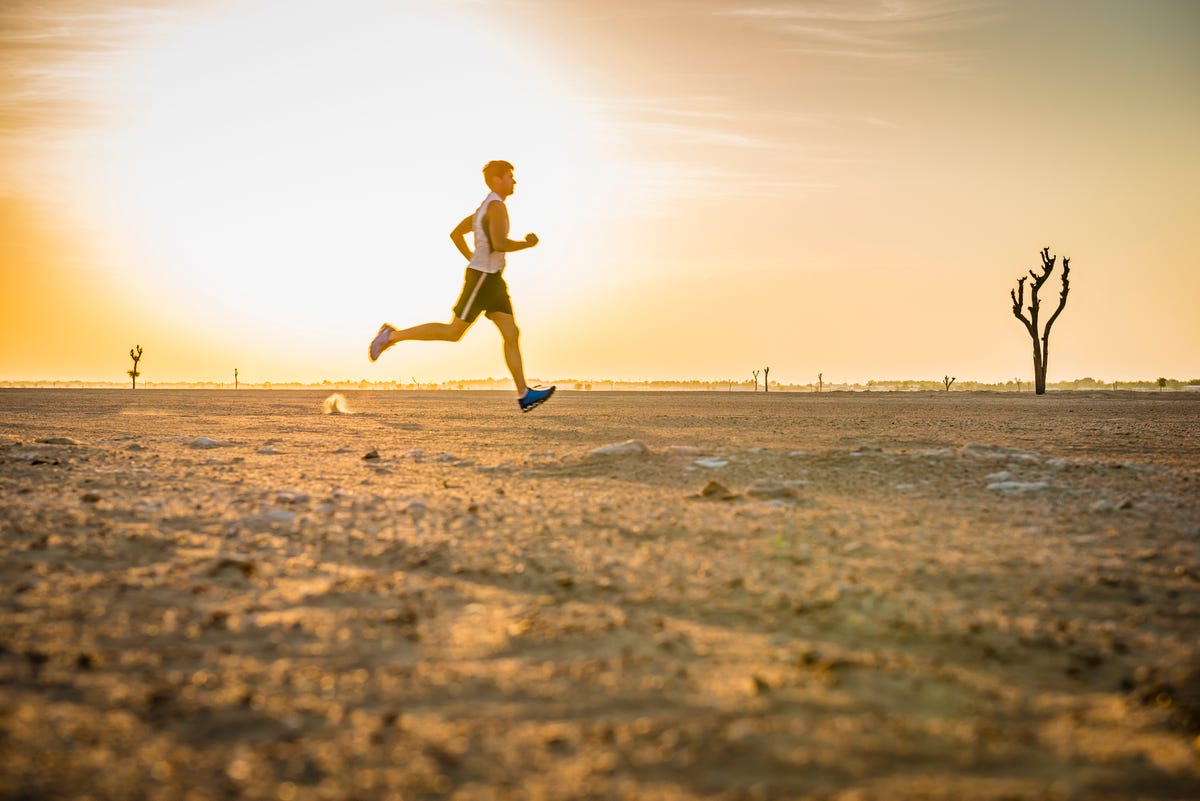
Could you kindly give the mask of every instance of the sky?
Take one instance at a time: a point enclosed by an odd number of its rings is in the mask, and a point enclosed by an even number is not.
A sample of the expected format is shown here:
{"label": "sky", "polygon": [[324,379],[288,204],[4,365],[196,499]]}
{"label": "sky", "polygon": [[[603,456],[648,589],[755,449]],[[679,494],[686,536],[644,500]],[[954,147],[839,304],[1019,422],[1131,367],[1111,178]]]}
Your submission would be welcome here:
{"label": "sky", "polygon": [[518,186],[508,203],[514,238],[537,232],[540,245],[510,256],[507,271],[528,376],[538,379],[745,380],[763,366],[782,384],[955,377],[962,381],[1030,380],[1031,339],[1012,313],[1009,292],[1048,248],[1058,259],[1042,308],[1056,304],[1062,259],[1070,258],[1070,297],[1051,334],[1048,380],[1196,378],[1200,369],[1200,4],[1190,0],[638,0],[442,0],[195,0],[6,0],[0,7],[0,380],[124,381],[130,347],[143,346],[142,382],[240,381],[436,381],[506,375],[498,332],[484,319],[459,343],[402,343],[371,364],[365,349],[379,325],[449,320],[465,266],[447,234],[483,200],[482,164],[497,157],[514,163]]}

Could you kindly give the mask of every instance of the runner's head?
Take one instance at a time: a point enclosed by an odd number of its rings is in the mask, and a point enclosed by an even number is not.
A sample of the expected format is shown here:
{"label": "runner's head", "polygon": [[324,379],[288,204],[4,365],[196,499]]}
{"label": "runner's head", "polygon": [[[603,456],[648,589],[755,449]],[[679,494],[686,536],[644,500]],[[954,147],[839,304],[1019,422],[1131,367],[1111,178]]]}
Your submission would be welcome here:
{"label": "runner's head", "polygon": [[507,161],[499,160],[494,160],[487,163],[483,169],[483,174],[488,187],[502,197],[507,197],[513,193],[516,182],[513,176],[513,165]]}

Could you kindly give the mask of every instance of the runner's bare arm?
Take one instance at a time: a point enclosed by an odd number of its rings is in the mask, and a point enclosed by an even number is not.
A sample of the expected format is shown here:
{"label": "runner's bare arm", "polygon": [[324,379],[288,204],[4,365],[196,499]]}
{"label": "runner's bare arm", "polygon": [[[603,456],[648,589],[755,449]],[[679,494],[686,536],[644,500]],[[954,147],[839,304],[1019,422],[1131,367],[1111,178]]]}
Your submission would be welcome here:
{"label": "runner's bare arm", "polygon": [[492,246],[494,251],[512,252],[532,247],[538,243],[538,237],[530,232],[523,241],[508,239],[509,220],[505,203],[498,201],[494,201],[489,205],[485,215],[485,222],[491,235]]}
{"label": "runner's bare arm", "polygon": [[466,234],[471,232],[473,228],[473,215],[469,215],[462,220],[454,229],[450,235],[453,242],[456,247],[469,262],[473,256],[473,252],[467,244],[465,238]]}

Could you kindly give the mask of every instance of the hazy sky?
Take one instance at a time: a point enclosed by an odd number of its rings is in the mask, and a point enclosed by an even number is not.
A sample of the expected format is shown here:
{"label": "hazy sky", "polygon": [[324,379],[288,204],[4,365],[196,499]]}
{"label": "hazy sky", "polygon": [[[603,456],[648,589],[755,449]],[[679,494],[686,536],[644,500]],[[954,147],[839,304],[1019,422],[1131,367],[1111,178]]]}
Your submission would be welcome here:
{"label": "hazy sky", "polygon": [[487,193],[478,170],[492,157],[515,162],[518,188],[509,203],[514,235],[537,232],[543,244],[510,257],[508,272],[529,375],[539,378],[742,379],[763,365],[781,382],[958,377],[960,381],[1026,378],[1032,373],[1029,336],[1011,313],[1008,291],[1045,248],[1071,259],[1072,294],[1051,338],[1050,379],[1200,377],[1200,4],[1191,0],[884,0],[868,1],[576,0],[130,2],[4,0],[0,13],[0,379],[123,380],[130,346],[143,345],[142,381],[230,380],[236,366],[243,381],[350,379],[422,381],[505,375],[497,331],[484,320],[459,343],[404,343],[371,365],[365,347],[383,319],[402,325],[449,319],[464,267],[447,234]]}

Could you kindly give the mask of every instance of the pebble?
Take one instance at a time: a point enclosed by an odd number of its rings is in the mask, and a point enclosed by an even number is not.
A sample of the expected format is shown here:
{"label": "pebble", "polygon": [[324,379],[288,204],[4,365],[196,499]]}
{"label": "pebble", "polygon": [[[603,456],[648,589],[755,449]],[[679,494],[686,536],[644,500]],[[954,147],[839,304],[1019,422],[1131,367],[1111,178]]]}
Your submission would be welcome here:
{"label": "pebble", "polygon": [[189,447],[197,449],[209,449],[219,447],[220,445],[217,441],[207,437],[198,437],[189,442]]}
{"label": "pebble", "polygon": [[768,480],[761,479],[753,482],[746,488],[746,494],[752,497],[763,499],[782,499],[795,497],[796,493],[793,488],[782,483]]}
{"label": "pebble", "polygon": [[612,456],[635,455],[644,455],[649,453],[649,449],[645,444],[638,440],[631,439],[620,443],[616,443],[598,447],[589,451],[589,455],[594,456]]}
{"label": "pebble", "polygon": [[702,467],[713,469],[720,468],[728,465],[729,461],[713,457],[711,458],[699,459],[695,461],[695,464]]}
{"label": "pebble", "polygon": [[380,458],[380,455],[377,449],[373,449],[361,457],[364,460],[376,460]]}
{"label": "pebble", "polygon": [[997,481],[988,484],[986,489],[1011,494],[1039,491],[1047,488],[1051,485],[1045,482]]}
{"label": "pebble", "polygon": [[740,495],[716,481],[709,481],[701,490],[699,495],[704,498],[723,501],[732,500]]}

